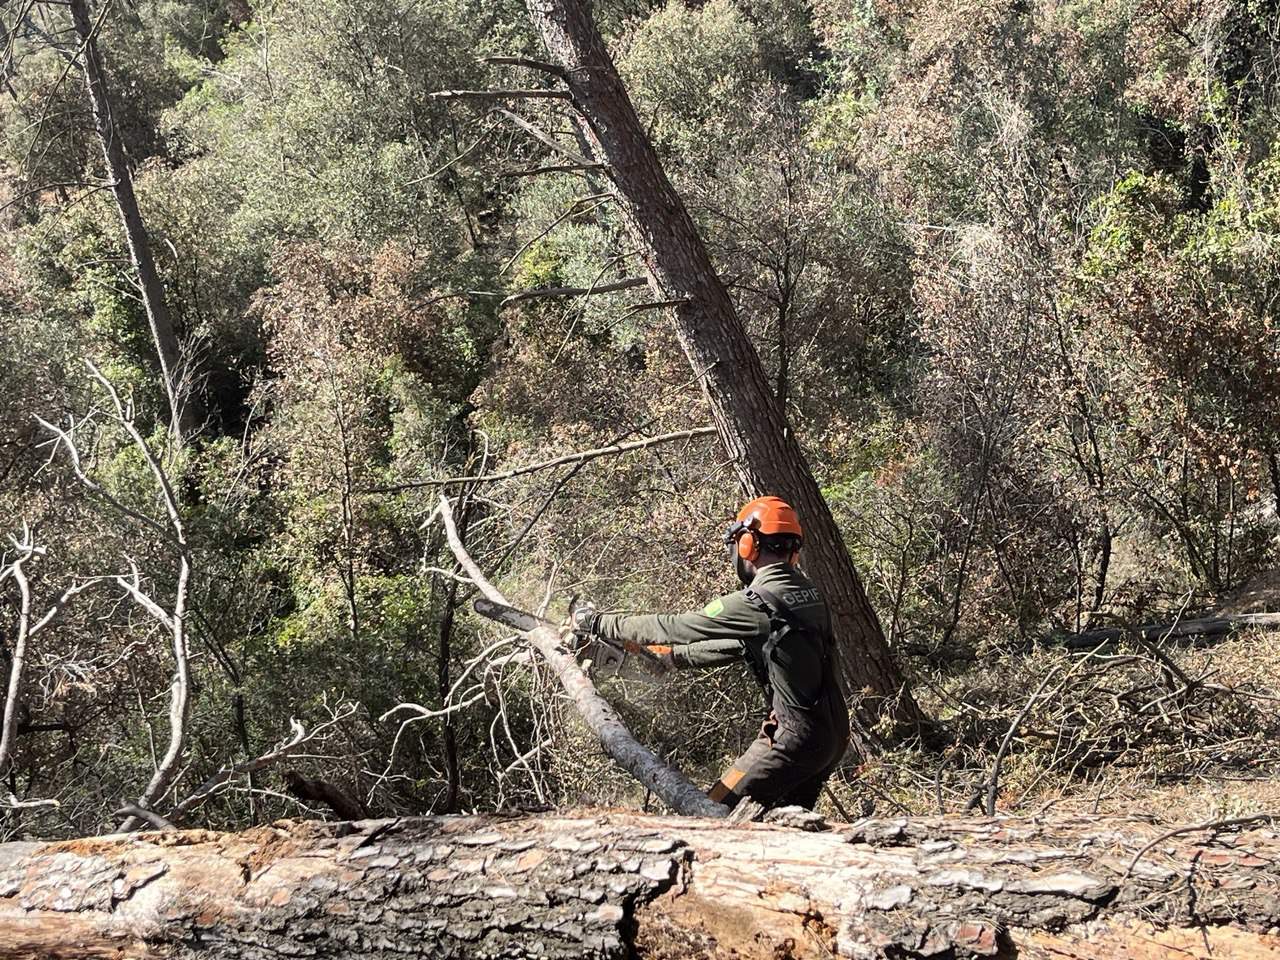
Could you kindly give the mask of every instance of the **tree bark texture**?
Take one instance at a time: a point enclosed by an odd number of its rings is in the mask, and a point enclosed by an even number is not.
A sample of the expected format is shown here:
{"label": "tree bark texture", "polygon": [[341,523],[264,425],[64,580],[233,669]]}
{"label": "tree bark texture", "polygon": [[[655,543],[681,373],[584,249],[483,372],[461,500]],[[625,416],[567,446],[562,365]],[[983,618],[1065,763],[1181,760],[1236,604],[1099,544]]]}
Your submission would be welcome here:
{"label": "tree bark texture", "polygon": [[157,353],[160,373],[170,406],[173,432],[178,440],[191,436],[199,424],[200,415],[193,397],[183,397],[181,351],[134,191],[132,176],[122,143],[116,129],[104,70],[91,24],[86,0],[68,0],[73,22],[80,45],[87,91],[113,194],[121,220],[131,261],[137,275],[146,314]]}
{"label": "tree bark texture", "polygon": [[807,570],[823,588],[833,614],[846,686],[869,697],[861,712],[873,717],[886,701],[893,703],[897,720],[911,722],[918,712],[885,642],[883,632],[831,514],[800,447],[786,423],[759,358],[714,267],[689,213],[668,179],[638,117],[591,16],[587,0],[528,0],[529,13],[552,59],[562,70],[595,157],[605,162],[611,189],[639,244],[655,299],[672,302],[677,337],[694,370],[698,372],[720,437],[737,470],[742,486],[751,495],[776,494],[798,508],[806,528],[804,559]]}
{"label": "tree bark texture", "polygon": [[387,960],[394,957],[689,958],[755,960],[786,958],[1020,958],[1026,960],[1230,957],[1237,960],[1280,957],[1280,836],[1273,827],[1217,836],[1203,832],[1169,837],[1128,870],[1135,853],[1165,831],[1147,820],[1094,818],[865,821],[833,830],[808,820],[807,830],[776,823],[738,825],[622,812],[575,811],[544,815],[493,815],[331,823],[281,821],[237,834],[191,831],[0,845],[0,958],[336,958]]}

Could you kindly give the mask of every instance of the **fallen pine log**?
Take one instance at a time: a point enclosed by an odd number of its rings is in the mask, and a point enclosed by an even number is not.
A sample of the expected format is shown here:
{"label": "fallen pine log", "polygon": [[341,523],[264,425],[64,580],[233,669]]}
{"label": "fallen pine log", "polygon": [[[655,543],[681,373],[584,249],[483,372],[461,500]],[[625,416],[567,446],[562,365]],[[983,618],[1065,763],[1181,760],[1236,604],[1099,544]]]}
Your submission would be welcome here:
{"label": "fallen pine log", "polygon": [[1175,834],[1147,820],[1110,818],[874,820],[828,829],[809,814],[805,830],[780,823],[730,825],[722,821],[597,811],[573,811],[542,815],[489,815],[333,823],[284,821],[234,834],[194,831],[133,834],[51,843],[0,844],[0,958],[325,958],[460,957],[621,958],[914,958],[1009,957],[1062,960],[1174,957],[1280,958],[1280,833],[1271,825],[1236,822],[1234,830],[1194,828]]}
{"label": "fallen pine log", "polygon": [[1144,640],[1157,643],[1169,639],[1205,638],[1220,637],[1250,629],[1280,629],[1280,614],[1272,613],[1222,615],[1211,617],[1172,621],[1167,623],[1142,625],[1129,630],[1119,627],[1107,627],[1075,634],[1051,634],[1043,641],[1049,645],[1061,645],[1073,650],[1088,650],[1103,644],[1114,643],[1135,633]]}

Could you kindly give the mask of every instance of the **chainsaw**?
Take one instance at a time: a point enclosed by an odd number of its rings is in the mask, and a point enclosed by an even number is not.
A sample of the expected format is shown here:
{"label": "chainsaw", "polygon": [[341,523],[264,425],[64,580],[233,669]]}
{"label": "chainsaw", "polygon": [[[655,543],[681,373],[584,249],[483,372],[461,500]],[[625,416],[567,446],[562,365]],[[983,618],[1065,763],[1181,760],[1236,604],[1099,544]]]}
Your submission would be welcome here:
{"label": "chainsaw", "polygon": [[[647,679],[666,676],[670,670],[657,656],[642,648],[637,651],[628,650],[618,643],[593,635],[575,650],[582,658],[591,660],[593,672],[625,679]],[[548,627],[559,632],[563,625],[520,609],[478,597],[473,604],[476,613],[521,632],[529,632],[540,627]],[[642,672],[639,677],[632,664],[638,664]]]}

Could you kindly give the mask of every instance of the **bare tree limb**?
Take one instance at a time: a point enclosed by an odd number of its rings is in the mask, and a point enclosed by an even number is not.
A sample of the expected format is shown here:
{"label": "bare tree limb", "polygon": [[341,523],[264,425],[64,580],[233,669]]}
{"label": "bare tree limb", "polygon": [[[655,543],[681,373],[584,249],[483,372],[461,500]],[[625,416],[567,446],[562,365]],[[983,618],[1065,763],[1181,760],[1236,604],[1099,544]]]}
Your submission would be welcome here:
{"label": "bare tree limb", "polygon": [[76,424],[73,418],[68,417],[68,427],[64,429],[56,426],[38,415],[33,417],[44,429],[53,435],[53,439],[47,442],[56,451],[60,445],[65,449],[74,474],[82,486],[122,515],[134,520],[151,530],[171,546],[177,546],[170,530],[153,518],[126,505],[91,478],[84,470],[75,439]]}
{"label": "bare tree limb", "polygon": [[[612,199],[612,194],[606,193],[598,193],[584,197],[580,197],[574,200],[565,211],[550,224],[523,244],[516,252],[512,254],[500,269],[498,275],[505,274],[523,253],[539,240],[546,236],[567,219],[579,213],[585,214],[593,211],[604,203]],[[584,205],[593,201],[598,201],[585,209],[580,209]]]}
{"label": "bare tree limb", "polygon": [[132,820],[141,820],[162,831],[170,831],[179,829],[174,823],[154,812],[129,801],[113,812],[112,817],[126,817]]}
{"label": "bare tree limb", "polygon": [[47,611],[33,624],[31,618],[32,597],[25,566],[36,556],[43,553],[43,548],[37,547],[30,527],[24,521],[22,538],[11,540],[18,552],[15,560],[0,572],[0,582],[12,576],[18,586],[20,597],[18,624],[12,654],[0,735],[0,773],[6,772],[11,761],[17,730],[17,714],[20,703],[25,670],[27,647],[29,640],[54,621],[74,596],[91,586],[94,579],[69,586]]}
{"label": "bare tree limb", "polygon": [[352,716],[357,710],[355,703],[349,703],[339,706],[331,718],[308,732],[298,720],[290,720],[291,736],[279,743],[270,750],[252,759],[237,764],[225,766],[199,786],[194,792],[173,807],[169,815],[172,820],[179,820],[187,813],[227,787],[235,777],[263,769],[295,754],[326,731]]}
{"label": "bare tree limb", "polygon": [[1210,821],[1199,824],[1179,827],[1164,833],[1147,843],[1136,852],[1126,868],[1122,879],[1127,880],[1142,857],[1153,848],[1170,839],[1188,833],[1206,831],[1217,831],[1261,824],[1272,824],[1280,822],[1280,814],[1272,813],[1263,813],[1244,817]]}
{"label": "bare tree limb", "polygon": [[[115,419],[140,453],[156,481],[169,522],[167,527],[155,519],[125,505],[84,472],[73,434],[74,424],[67,430],[62,430],[37,417],[38,421],[55,435],[54,448],[61,446],[66,450],[76,476],[90,491],[122,514],[138,521],[161,536],[178,555],[178,568],[171,609],[166,610],[142,589],[140,570],[130,558],[131,575],[117,575],[114,580],[151,616],[169,632],[174,665],[170,696],[168,745],[152,776],[136,802],[142,809],[150,809],[173,783],[184,750],[190,702],[190,669],[186,625],[187,598],[193,565],[177,495],[163,466],[134,423],[132,407],[124,402],[115,388],[96,366],[86,361],[88,368],[111,400]],[[131,815],[120,828],[126,832],[137,828],[143,821]]]}
{"label": "bare tree limb", "polygon": [[8,793],[0,808],[8,810],[22,810],[44,808],[59,808],[63,805],[57,799],[44,799],[20,800],[12,793]]}
{"label": "bare tree limb", "polygon": [[542,99],[571,99],[568,91],[540,88],[526,89],[462,90],[447,90],[431,93],[428,98],[434,100],[456,100],[460,99],[483,100]]}
{"label": "bare tree limb", "polygon": [[36,549],[28,526],[24,523],[23,539],[14,543],[19,548],[19,557],[5,570],[5,576],[12,576],[18,585],[20,594],[18,626],[12,656],[11,666],[3,717],[3,728],[0,734],[0,772],[6,772],[9,765],[17,724],[17,711],[25,666],[25,654],[30,631],[31,607],[31,591],[23,566],[34,556]]}
{"label": "bare tree limb", "polygon": [[569,149],[560,144],[556,139],[540,128],[514,113],[500,108],[496,112],[515,124],[539,142],[576,164],[583,165],[591,165],[592,161]]}
{"label": "bare tree limb", "polygon": [[[679,814],[710,817],[725,817],[728,808],[709,799],[678,771],[666,764],[636,740],[609,704],[599,695],[581,667],[562,644],[560,635],[549,627],[538,627],[526,636],[546,661],[587,725],[599,739],[606,752],[624,769]],[[448,541],[455,556],[483,594],[495,603],[508,603],[501,592],[491,584],[467,552],[458,535],[448,498],[441,496],[440,510]]]}
{"label": "bare tree limb", "polygon": [[588,171],[605,169],[606,165],[602,163],[578,163],[574,164],[557,164],[541,166],[519,170],[505,171],[498,174],[499,177],[510,178],[522,177],[553,173]]}
{"label": "bare tree limb", "polygon": [[714,426],[706,426],[661,435],[640,440],[614,444],[599,448],[568,454],[548,460],[500,472],[471,477],[461,476],[415,480],[387,486],[367,488],[360,492],[366,493],[385,493],[411,488],[445,486],[468,483],[487,483],[503,480],[568,464],[586,462],[600,457],[628,452],[670,442],[715,434],[716,430]]}
{"label": "bare tree limb", "polygon": [[494,65],[518,66],[547,73],[560,78],[565,77],[565,71],[556,64],[529,58],[514,56],[493,56],[481,58],[483,63]]}

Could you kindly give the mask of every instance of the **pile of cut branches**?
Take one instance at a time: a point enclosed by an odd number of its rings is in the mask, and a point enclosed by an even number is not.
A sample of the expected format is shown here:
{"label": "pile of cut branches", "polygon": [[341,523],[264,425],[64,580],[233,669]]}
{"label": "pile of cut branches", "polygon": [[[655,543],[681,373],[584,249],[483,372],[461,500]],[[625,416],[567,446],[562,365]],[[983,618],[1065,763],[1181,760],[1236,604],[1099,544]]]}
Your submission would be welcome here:
{"label": "pile of cut branches", "polygon": [[1209,780],[1261,780],[1279,761],[1280,656],[1274,650],[1274,636],[1247,634],[1213,647],[1191,647],[1134,635],[1085,651],[1053,650],[978,666],[975,671],[922,683],[938,701],[929,706],[948,723],[952,740],[943,753],[899,751],[864,767],[846,789],[903,812],[1026,811],[1068,798],[1103,798],[1135,787]]}

